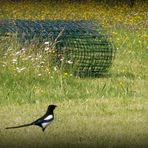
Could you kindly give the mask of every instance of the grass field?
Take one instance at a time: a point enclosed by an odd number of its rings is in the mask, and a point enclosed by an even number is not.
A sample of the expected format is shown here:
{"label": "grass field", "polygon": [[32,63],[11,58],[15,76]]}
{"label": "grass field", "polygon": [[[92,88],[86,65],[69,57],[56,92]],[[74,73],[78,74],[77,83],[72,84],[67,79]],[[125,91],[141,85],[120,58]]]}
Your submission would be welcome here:
{"label": "grass field", "polygon": [[79,99],[75,100],[63,101],[59,102],[55,101],[54,102],[48,101],[48,103],[55,103],[59,106],[57,108],[55,111],[55,120],[46,130],[44,134],[39,127],[31,127],[13,130],[5,130],[4,127],[23,123],[30,122],[40,116],[44,113],[47,106],[47,103],[37,104],[31,104],[17,105],[15,104],[6,106],[2,106],[0,112],[2,121],[0,131],[1,147],[43,147],[47,146],[52,147],[133,147],[145,147],[148,143],[147,139],[148,137],[147,130],[148,132],[147,122],[148,118],[148,104],[147,99],[111,99],[113,98],[107,99],[94,98],[94,99],[81,100]]}
{"label": "grass field", "polygon": [[[148,80],[148,51],[147,8],[148,4],[144,4],[136,3],[133,8],[128,8],[126,5],[109,7],[102,4],[86,3],[68,3],[53,5],[45,1],[36,3],[24,1],[19,3],[3,2],[0,10],[1,16],[0,20],[7,19],[37,19],[41,20],[48,19],[95,19],[102,24],[108,33],[112,35],[112,40],[117,50],[115,59],[111,68],[107,75],[101,78],[79,78],[74,76],[70,73],[65,72],[54,67],[50,67],[47,61],[48,55],[38,49],[36,45],[31,44],[30,46],[24,47],[21,54],[19,53],[20,49],[20,45],[14,36],[6,38],[2,37],[0,39],[0,118],[1,122],[0,127],[0,147],[41,147],[45,146],[58,147],[146,147],[148,144],[148,102],[147,98]],[[30,122],[43,114],[47,106],[52,103],[59,106],[55,111],[55,121],[48,127],[44,133],[37,127],[31,127],[15,130],[5,130],[4,127]]]}

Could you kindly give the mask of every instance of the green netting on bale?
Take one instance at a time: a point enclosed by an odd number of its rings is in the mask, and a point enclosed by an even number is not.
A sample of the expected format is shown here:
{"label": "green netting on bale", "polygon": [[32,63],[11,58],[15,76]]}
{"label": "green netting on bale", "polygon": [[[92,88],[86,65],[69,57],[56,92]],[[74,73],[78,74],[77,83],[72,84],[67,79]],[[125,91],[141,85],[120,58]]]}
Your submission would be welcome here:
{"label": "green netting on bale", "polygon": [[[70,20],[44,20],[42,21],[38,20],[34,21],[28,20],[17,20],[13,21],[4,21],[0,23],[3,32],[16,33],[17,31],[17,36],[20,42],[23,43],[27,42],[29,43],[32,39],[37,38],[41,41],[47,41],[49,38],[56,39],[62,30],[62,35],[58,37],[58,40],[55,47],[56,55],[54,60],[57,65],[61,65],[61,58],[64,56],[67,62],[64,63],[66,69],[73,68],[76,75],[83,76],[99,76],[105,74],[108,70],[112,64],[112,62],[114,55],[114,48],[109,40],[108,36],[101,26],[96,21],[86,20],[78,20],[74,21]],[[69,64],[69,60],[71,63],[73,64]]]}

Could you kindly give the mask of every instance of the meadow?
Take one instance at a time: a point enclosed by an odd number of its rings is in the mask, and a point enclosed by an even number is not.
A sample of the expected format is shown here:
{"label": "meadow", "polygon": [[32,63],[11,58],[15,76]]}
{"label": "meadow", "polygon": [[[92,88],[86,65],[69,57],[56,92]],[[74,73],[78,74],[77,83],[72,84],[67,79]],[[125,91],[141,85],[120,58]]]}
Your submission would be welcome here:
{"label": "meadow", "polygon": [[[59,147],[138,147],[146,147],[148,144],[148,129],[147,125],[148,121],[148,103],[147,99],[148,79],[148,27],[147,17],[148,13],[147,9],[148,3],[136,3],[133,8],[129,8],[127,5],[109,6],[102,3],[94,3],[90,2],[84,3],[63,3],[53,4],[46,1],[40,2],[27,1],[14,3],[9,1],[3,1],[0,9],[0,20],[9,19],[23,19],[40,20],[49,19],[53,20],[60,19],[66,20],[93,19],[97,20],[107,31],[112,37],[111,39],[116,48],[116,55],[112,66],[106,76],[98,78],[83,78],[75,77],[72,73],[66,72],[50,65],[49,55],[45,52],[41,52],[40,48],[47,49],[45,44],[39,46],[32,44],[20,48],[20,44],[15,36],[16,35],[0,37],[0,120],[2,121],[0,125],[0,147],[40,147],[44,146]],[[6,126],[16,125],[29,122],[38,117],[45,111],[47,106],[52,103],[59,105],[55,112],[55,119],[54,123],[50,125],[44,133],[37,127],[30,127],[17,130],[4,130]]]}

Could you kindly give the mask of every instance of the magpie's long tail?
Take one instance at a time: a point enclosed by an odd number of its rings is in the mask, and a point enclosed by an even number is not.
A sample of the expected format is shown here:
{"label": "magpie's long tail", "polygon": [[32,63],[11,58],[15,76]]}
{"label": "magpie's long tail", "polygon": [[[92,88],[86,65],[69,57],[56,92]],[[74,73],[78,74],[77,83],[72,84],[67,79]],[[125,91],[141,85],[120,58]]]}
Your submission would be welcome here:
{"label": "magpie's long tail", "polygon": [[33,125],[33,123],[28,123],[30,124],[26,124],[18,126],[11,127],[7,127],[4,129],[8,129],[19,128],[25,127]]}

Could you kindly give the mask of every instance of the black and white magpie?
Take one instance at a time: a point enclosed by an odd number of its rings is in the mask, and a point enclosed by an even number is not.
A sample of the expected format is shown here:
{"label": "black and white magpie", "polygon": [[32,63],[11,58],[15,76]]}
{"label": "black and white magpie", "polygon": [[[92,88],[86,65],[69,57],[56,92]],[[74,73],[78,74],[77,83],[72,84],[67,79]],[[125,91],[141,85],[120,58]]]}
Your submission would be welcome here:
{"label": "black and white magpie", "polygon": [[53,114],[54,109],[58,106],[54,105],[49,105],[47,110],[45,114],[43,116],[36,120],[28,124],[21,125],[19,126],[9,127],[5,128],[8,129],[18,128],[34,125],[36,125],[42,128],[43,133],[45,129],[48,125],[49,125],[52,120],[53,122],[54,116],[54,112]]}

